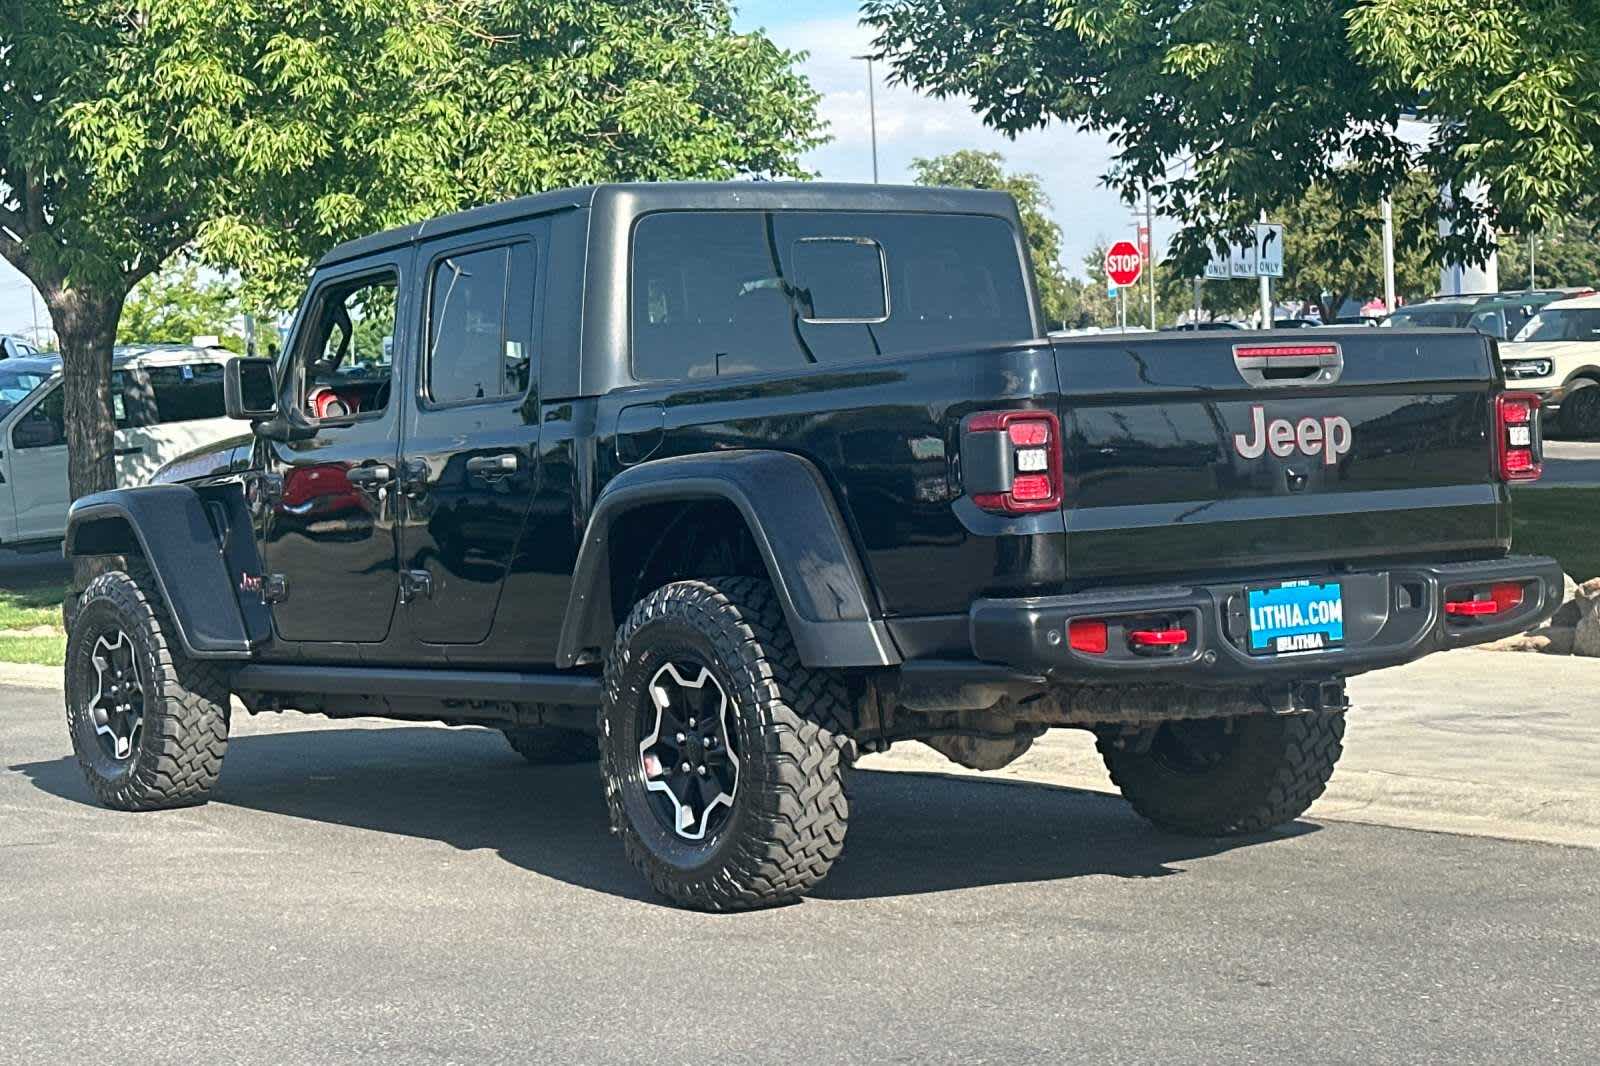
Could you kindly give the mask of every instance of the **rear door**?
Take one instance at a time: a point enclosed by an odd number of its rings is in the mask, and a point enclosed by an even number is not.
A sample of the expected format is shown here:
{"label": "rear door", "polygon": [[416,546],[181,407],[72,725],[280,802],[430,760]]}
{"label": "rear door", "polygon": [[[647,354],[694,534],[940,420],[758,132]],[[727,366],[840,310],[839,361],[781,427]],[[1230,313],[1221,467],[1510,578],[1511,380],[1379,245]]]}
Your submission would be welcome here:
{"label": "rear door", "polygon": [[419,384],[405,406],[401,551],[410,633],[424,644],[474,644],[486,639],[537,482],[538,419],[536,329],[540,285],[538,265],[546,241],[543,223],[527,222],[517,226],[457,236],[423,245],[419,253],[423,282]]}
{"label": "rear door", "polygon": [[1057,343],[1066,449],[1065,511],[1069,578],[1076,580],[1233,570],[1288,571],[1305,564],[1412,556],[1440,559],[1503,552],[1509,543],[1502,486],[1493,469],[1490,429],[1492,391],[1497,385],[1492,342],[1469,333],[1355,330],[1323,334],[1251,333],[1234,339],[1208,335]]}

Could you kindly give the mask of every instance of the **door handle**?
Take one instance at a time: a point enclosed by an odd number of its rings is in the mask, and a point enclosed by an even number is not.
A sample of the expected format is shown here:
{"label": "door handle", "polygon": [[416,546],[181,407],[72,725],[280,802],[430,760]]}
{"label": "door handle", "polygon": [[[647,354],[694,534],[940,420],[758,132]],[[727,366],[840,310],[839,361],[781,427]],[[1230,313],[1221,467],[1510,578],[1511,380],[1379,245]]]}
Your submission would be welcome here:
{"label": "door handle", "polygon": [[359,488],[381,487],[392,480],[393,473],[390,467],[384,463],[370,466],[358,467],[348,471],[346,477],[350,484]]}
{"label": "door handle", "polygon": [[466,461],[466,470],[469,475],[477,476],[489,481],[494,481],[507,477],[519,468],[519,456],[514,453],[502,453],[497,455],[475,456]]}
{"label": "door handle", "polygon": [[129,446],[114,449],[114,456],[119,457],[144,454],[144,449],[140,446]]}

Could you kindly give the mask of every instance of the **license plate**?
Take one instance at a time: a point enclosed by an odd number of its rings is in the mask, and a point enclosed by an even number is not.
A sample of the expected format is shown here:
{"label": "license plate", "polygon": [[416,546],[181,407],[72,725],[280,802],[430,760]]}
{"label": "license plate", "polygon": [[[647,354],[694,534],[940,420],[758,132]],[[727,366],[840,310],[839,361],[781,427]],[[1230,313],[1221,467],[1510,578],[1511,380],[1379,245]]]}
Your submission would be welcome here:
{"label": "license plate", "polygon": [[1297,580],[1275,586],[1246,589],[1249,627],[1249,651],[1253,654],[1268,655],[1325,650],[1340,645],[1344,639],[1343,622],[1342,586],[1337,581],[1321,584]]}

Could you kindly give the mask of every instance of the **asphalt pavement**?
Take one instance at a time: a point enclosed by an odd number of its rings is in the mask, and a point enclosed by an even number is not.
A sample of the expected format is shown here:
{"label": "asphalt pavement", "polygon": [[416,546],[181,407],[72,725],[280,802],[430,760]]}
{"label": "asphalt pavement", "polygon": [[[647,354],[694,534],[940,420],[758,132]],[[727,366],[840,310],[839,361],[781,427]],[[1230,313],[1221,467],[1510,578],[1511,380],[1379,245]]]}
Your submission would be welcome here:
{"label": "asphalt pavement", "polygon": [[812,899],[774,912],[714,917],[671,909],[650,896],[609,835],[594,767],[530,769],[493,732],[287,716],[239,717],[217,801],[189,810],[130,816],[93,807],[67,750],[58,691],[11,683],[0,702],[0,1060],[24,1063],[431,1063],[1130,1062],[1590,1063],[1600,1032],[1600,850],[1309,819],[1280,832],[1216,843],[1156,833],[1112,796],[1071,787],[923,772],[858,771],[847,854]]}
{"label": "asphalt pavement", "polygon": [[1542,475],[1536,485],[1546,487],[1580,487],[1600,485],[1600,441],[1548,440],[1545,444],[1545,458]]}

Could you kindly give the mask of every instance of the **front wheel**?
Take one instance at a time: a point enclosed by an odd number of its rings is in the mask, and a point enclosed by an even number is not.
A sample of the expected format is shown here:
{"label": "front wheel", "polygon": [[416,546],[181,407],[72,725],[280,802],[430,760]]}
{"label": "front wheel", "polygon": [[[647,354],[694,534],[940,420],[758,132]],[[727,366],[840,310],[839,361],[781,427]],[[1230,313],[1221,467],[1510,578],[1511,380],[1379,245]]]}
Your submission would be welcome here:
{"label": "front wheel", "polygon": [[65,673],[68,726],[75,754],[91,790],[104,805],[123,810],[154,810],[205,802],[217,782],[227,745],[229,721],[229,688],[220,668],[185,656],[153,575],[141,560],[129,559],[126,571],[110,571],[95,578],[81,595],[67,642]]}
{"label": "front wheel", "polygon": [[1221,836],[1258,832],[1296,819],[1322,794],[1342,751],[1343,712],[1308,711],[1299,713],[1174,721],[1161,724],[1144,750],[1122,745],[1116,733],[1100,733],[1097,744],[1114,783],[1141,816],[1163,829],[1200,836]]}
{"label": "front wheel", "polygon": [[1562,432],[1567,436],[1585,438],[1600,436],[1600,385],[1584,381],[1569,387],[1559,412]]}
{"label": "front wheel", "polygon": [[821,880],[841,852],[849,813],[843,775],[853,750],[845,730],[846,693],[837,676],[808,670],[800,663],[776,597],[767,581],[741,577],[682,581],[660,588],[639,602],[619,629],[604,670],[604,696],[599,715],[601,762],[612,827],[622,838],[628,857],[658,891],[678,904],[711,911],[745,910],[793,901]]}

